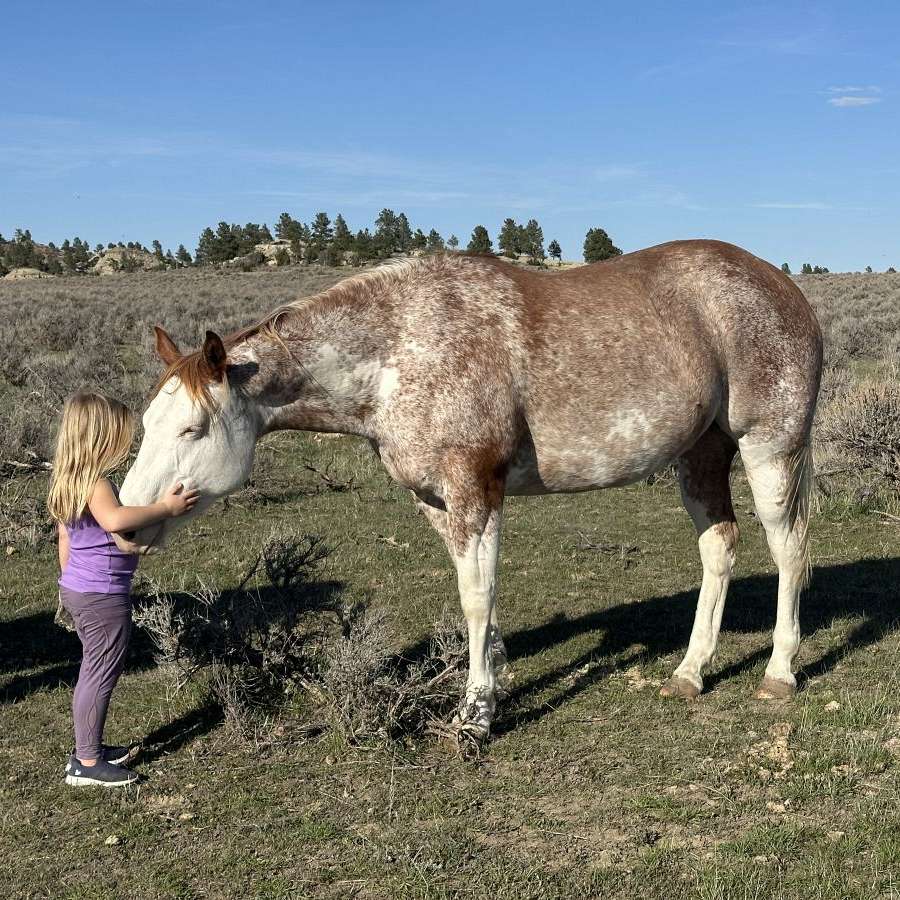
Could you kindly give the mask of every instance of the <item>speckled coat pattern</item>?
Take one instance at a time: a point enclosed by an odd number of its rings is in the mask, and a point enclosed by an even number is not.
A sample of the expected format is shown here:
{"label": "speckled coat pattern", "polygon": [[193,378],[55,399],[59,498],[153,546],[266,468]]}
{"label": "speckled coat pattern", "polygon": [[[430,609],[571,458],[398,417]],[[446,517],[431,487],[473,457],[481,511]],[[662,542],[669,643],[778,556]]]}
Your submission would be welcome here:
{"label": "speckled coat pattern", "polygon": [[[807,567],[807,498],[811,474],[809,439],[821,373],[822,343],[816,319],[798,288],[780,271],[736,246],[714,241],[679,241],[557,274],[521,268],[493,258],[451,254],[395,263],[348,279],[319,295],[282,307],[265,320],[223,340],[210,331],[202,350],[184,357],[162,330],[157,348],[168,367],[145,418],[145,446],[122,491],[142,501],[157,494],[171,476],[189,476],[211,501],[237,487],[249,472],[255,440],[266,431],[288,428],[352,433],[368,437],[392,477],[414,493],[421,509],[444,538],[457,568],[461,599],[469,626],[471,661],[469,685],[459,716],[461,729],[483,737],[493,716],[495,673],[506,663],[495,605],[495,574],[504,495],[582,491],[628,484],[676,463],[686,508],[697,526],[704,578],[688,654],[662,693],[692,698],[702,690],[702,671],[712,658],[738,538],[728,480],[732,458],[740,450],[781,578],[773,655],[759,696],[782,696],[795,688],[790,666],[799,643],[798,600]],[[158,452],[183,440],[179,427],[199,437],[179,452]],[[161,533],[143,540],[160,543]]]}

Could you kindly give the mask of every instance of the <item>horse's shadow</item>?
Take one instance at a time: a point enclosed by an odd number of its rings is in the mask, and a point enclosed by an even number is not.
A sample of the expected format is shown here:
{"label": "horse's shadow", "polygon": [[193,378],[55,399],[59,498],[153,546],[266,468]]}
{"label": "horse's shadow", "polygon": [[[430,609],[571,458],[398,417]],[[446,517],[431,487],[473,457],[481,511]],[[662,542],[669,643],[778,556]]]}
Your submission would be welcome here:
{"label": "horse's shadow", "polygon": [[[584,641],[561,663],[513,687],[493,731],[498,735],[538,719],[585,691],[600,678],[637,662],[685,651],[692,624],[697,596],[697,589],[630,602],[572,618],[558,611],[540,625],[506,633],[505,639],[511,662],[553,650],[575,638],[597,633],[586,648]],[[811,587],[801,600],[801,627],[807,639],[839,618],[857,619],[846,639],[803,667],[798,679],[802,682],[826,673],[850,651],[873,644],[900,627],[900,607],[895,600],[900,579],[900,558],[872,559],[815,568]],[[18,702],[34,691],[75,684],[81,653],[77,637],[55,626],[48,611],[1,623],[0,673],[15,673],[0,690],[0,703]],[[727,643],[729,633],[760,633],[774,626],[777,579],[773,574],[736,579],[731,586],[722,626],[722,640]],[[171,751],[220,724],[221,714],[205,705],[154,731],[144,742],[154,746],[153,755]],[[768,645],[712,673],[705,680],[707,689],[761,664],[771,652]],[[136,628],[127,671],[140,671],[154,666],[153,647],[145,635]],[[428,637],[403,649],[398,656],[407,663],[422,659],[428,651]],[[553,695],[537,703],[536,696],[555,689]],[[21,670],[43,668],[35,674]],[[514,599],[505,608],[515,610]],[[331,590],[343,588],[330,583]]]}
{"label": "horse's shadow", "polygon": [[[697,602],[697,589],[625,603],[570,619],[558,611],[541,625],[504,634],[510,662],[515,669],[516,660],[540,654],[586,634],[596,632],[598,638],[585,649],[583,640],[565,662],[513,687],[500,708],[500,717],[492,729],[495,736],[542,718],[611,673],[649,659],[685,651]],[[895,600],[900,579],[900,558],[866,559],[851,563],[816,568],[810,588],[801,599],[801,628],[807,639],[839,617],[858,619],[844,641],[804,666],[797,679],[802,684],[829,671],[847,653],[876,642],[900,626],[900,607]],[[737,579],[731,584],[722,625],[722,639],[727,645],[728,633],[757,633],[772,629],[775,618],[777,575],[764,575]],[[749,671],[768,658],[772,646],[768,645],[705,677],[706,690],[733,676]],[[414,660],[427,653],[427,638],[404,649],[402,657]],[[556,685],[555,693],[538,704],[529,701]],[[507,611],[515,609],[514,599],[506,605]],[[601,664],[603,657],[614,662]]]}

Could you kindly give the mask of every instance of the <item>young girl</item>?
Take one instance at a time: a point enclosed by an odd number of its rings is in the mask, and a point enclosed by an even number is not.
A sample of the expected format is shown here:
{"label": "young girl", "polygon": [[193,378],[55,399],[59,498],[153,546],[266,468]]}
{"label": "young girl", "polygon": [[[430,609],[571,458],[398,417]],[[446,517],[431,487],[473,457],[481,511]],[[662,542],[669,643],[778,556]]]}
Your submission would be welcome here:
{"label": "young girl", "polygon": [[131,629],[130,587],[138,558],[122,549],[129,545],[119,536],[186,512],[196,504],[199,495],[176,484],[156,504],[140,507],[121,506],[116,487],[106,478],[126,461],[134,434],[134,420],[125,405],[100,395],[84,393],[73,396],[65,404],[58,436],[48,503],[49,512],[59,525],[60,601],[71,615],[84,652],[72,703],[76,746],[65,769],[67,785],[125,785],[137,780],[137,774],[120,765],[128,755],[128,747],[109,747],[101,743],[110,697],[123,668]]}

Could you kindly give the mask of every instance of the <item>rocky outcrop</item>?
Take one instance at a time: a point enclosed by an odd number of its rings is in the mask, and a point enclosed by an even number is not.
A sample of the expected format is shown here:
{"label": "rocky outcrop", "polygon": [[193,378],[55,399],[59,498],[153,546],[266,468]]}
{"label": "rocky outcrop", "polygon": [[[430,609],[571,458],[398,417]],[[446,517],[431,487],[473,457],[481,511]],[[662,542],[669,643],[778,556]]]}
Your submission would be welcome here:
{"label": "rocky outcrop", "polygon": [[[270,242],[262,243],[255,245],[255,252],[262,254],[266,265],[271,266],[277,266],[279,258],[282,254],[286,252],[289,262],[293,263],[298,261],[298,257],[294,252],[289,241],[279,239]],[[300,244],[300,252],[304,248]]]}
{"label": "rocky outcrop", "polygon": [[154,271],[166,269],[165,263],[159,259],[152,253],[142,250],[117,247],[101,250],[95,259],[89,271],[101,275],[111,275],[123,272],[146,271]]}
{"label": "rocky outcrop", "polygon": [[25,267],[21,267],[13,269],[6,274],[5,280],[20,280],[46,278],[53,278],[54,276],[49,273],[35,268]]}

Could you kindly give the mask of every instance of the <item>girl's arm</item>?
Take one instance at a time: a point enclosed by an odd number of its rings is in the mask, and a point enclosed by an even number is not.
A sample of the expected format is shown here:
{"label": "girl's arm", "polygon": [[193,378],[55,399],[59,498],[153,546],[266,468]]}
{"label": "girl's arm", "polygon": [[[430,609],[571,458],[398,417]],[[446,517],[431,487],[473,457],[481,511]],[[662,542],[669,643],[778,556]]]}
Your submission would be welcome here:
{"label": "girl's arm", "polygon": [[165,494],[161,500],[151,505],[138,507],[122,506],[107,479],[100,479],[96,485],[88,505],[90,512],[101,528],[108,532],[126,532],[135,531],[171,517],[177,517],[192,509],[199,498],[199,493],[194,490],[186,492],[181,484],[173,485]]}
{"label": "girl's arm", "polygon": [[65,527],[62,523],[58,523],[58,550],[60,570],[64,570],[67,564],[69,556],[69,540],[68,533]]}

